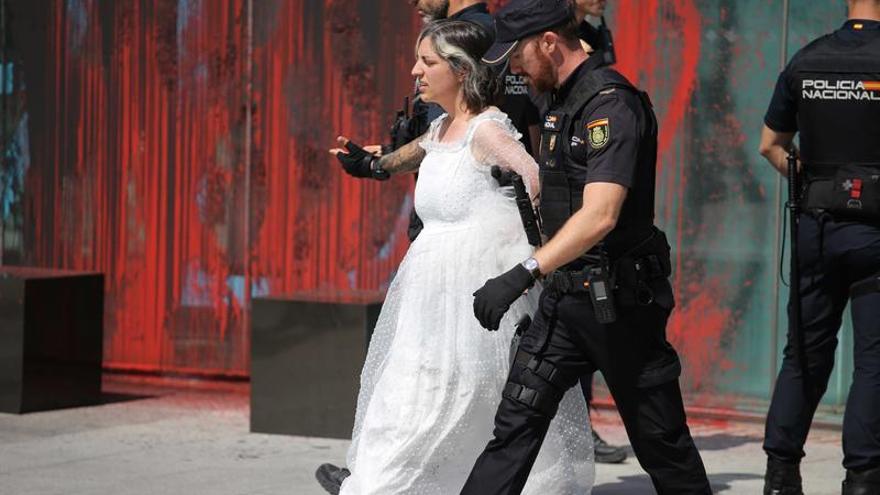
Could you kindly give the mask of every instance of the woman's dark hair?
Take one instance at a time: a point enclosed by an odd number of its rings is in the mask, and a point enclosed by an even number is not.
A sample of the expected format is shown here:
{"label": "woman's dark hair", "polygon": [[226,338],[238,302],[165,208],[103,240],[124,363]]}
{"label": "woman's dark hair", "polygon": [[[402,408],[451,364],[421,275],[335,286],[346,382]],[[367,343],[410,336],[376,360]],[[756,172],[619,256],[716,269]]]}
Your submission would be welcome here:
{"label": "woman's dark hair", "polygon": [[419,35],[417,46],[425,39],[429,39],[439,57],[448,62],[454,74],[463,75],[463,97],[465,106],[473,113],[478,113],[496,102],[500,93],[500,82],[496,74],[490,66],[481,62],[481,57],[493,43],[493,36],[480,26],[470,22],[451,20],[441,20],[427,24]]}

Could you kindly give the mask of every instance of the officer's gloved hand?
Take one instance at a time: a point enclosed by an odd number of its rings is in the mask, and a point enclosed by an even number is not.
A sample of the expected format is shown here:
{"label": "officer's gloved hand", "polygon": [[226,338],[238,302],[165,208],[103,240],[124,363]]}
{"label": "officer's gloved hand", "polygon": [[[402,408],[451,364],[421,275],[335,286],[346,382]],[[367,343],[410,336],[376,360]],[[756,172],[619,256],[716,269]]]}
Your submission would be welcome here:
{"label": "officer's gloved hand", "polygon": [[373,163],[378,157],[377,155],[369,152],[365,149],[349,140],[343,137],[339,137],[338,142],[346,149],[344,150],[338,148],[331,150],[342,165],[346,173],[354,177],[363,178],[372,178],[380,180],[388,178],[387,173],[381,174],[377,174],[372,167]]}
{"label": "officer's gloved hand", "polygon": [[495,165],[490,168],[492,177],[496,179],[500,187],[512,186],[512,178],[515,172],[509,170],[505,170],[498,166]]}
{"label": "officer's gloved hand", "polygon": [[495,278],[488,280],[484,285],[474,293],[474,314],[484,328],[494,331],[498,329],[502,318],[512,303],[534,284],[534,278],[524,266],[518,264],[514,268]]}

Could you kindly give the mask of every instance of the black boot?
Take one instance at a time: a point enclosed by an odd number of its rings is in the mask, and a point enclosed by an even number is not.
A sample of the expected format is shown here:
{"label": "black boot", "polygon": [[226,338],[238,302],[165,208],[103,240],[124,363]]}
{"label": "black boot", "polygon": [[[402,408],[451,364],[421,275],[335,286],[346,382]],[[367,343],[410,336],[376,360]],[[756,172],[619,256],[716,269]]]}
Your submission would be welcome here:
{"label": "black boot", "polygon": [[594,429],[592,433],[594,445],[595,462],[613,464],[623,462],[627,457],[626,449],[623,447],[611,445],[603,440]]}
{"label": "black boot", "polygon": [[768,458],[767,467],[765,475],[764,495],[803,495],[802,486],[802,481],[799,468],[799,463],[790,463]]}
{"label": "black boot", "polygon": [[315,476],[318,482],[326,491],[332,495],[338,495],[343,481],[346,478],[351,474],[349,470],[345,468],[341,468],[332,464],[326,463],[319,466],[315,473]]}
{"label": "black boot", "polygon": [[870,469],[855,471],[851,470],[847,470],[846,477],[842,486],[842,495],[875,495],[880,494],[880,467],[875,467]]}

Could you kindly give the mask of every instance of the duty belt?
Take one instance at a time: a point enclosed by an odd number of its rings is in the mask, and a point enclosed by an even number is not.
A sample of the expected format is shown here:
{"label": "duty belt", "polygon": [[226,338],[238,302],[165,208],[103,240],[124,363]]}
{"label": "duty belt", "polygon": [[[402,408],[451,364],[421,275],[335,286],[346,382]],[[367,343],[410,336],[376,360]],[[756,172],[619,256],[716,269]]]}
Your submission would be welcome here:
{"label": "duty belt", "polygon": [[804,210],[813,211],[826,211],[835,216],[839,215],[843,219],[849,219],[875,222],[880,220],[880,164],[843,164],[836,166],[809,164],[804,165],[806,184],[801,192],[802,198],[799,203]]}
{"label": "duty belt", "polygon": [[544,286],[545,288],[561,294],[574,293],[586,293],[589,291],[588,286],[589,267],[580,270],[572,271],[560,270],[556,270],[552,272],[545,277]]}
{"label": "duty belt", "polygon": [[[544,287],[561,294],[576,293],[589,293],[589,271],[595,265],[588,265],[581,269],[575,270],[558,269],[545,276]],[[659,255],[650,254],[645,256],[632,260],[638,282],[646,282],[650,280],[667,277]],[[617,272],[619,261],[611,261],[612,274]]]}

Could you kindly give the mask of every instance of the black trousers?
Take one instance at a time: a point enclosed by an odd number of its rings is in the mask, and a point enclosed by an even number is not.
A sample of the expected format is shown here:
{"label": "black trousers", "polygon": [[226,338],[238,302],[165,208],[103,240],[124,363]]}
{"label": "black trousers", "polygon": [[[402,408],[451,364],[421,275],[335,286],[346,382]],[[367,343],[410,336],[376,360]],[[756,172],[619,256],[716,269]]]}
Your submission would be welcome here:
{"label": "black trousers", "polygon": [[[424,228],[423,222],[416,212],[414,208],[411,212],[407,232],[408,238],[410,242],[414,241]],[[418,178],[418,172],[414,176],[414,182],[417,182]]]}
{"label": "black trousers", "polygon": [[[507,381],[533,390],[550,403],[550,408],[532,406],[510,394],[508,386],[496,414],[494,436],[476,463],[461,493],[471,495],[519,494],[523,488],[564,390],[576,385],[580,377],[597,369],[602,372],[613,396],[639,462],[650,476],[659,495],[711,494],[710,488],[701,459],[688,429],[677,378],[680,372],[678,357],[665,338],[665,326],[670,309],[654,304],[618,311],[618,321],[608,326],[597,323],[587,294],[558,294],[545,290],[531,327],[525,332],[520,343],[520,350],[533,354],[556,369],[557,377],[547,381],[527,367],[514,364]],[[664,278],[655,289],[665,291],[671,307],[671,289]]]}
{"label": "black trousers", "polygon": [[[837,336],[851,285],[862,280],[880,275],[880,226],[850,221],[836,221],[829,215],[802,214],[799,223],[799,259],[802,332],[804,336],[809,392],[803,386],[804,376],[800,369],[791,340],[793,330],[790,317],[789,337],[767,419],[764,448],[768,455],[779,460],[797,463],[804,455],[803,449],[813,416],[827,385],[834,363],[834,356],[838,341]],[[880,293],[873,293],[852,299],[851,309],[854,331],[854,373],[844,415],[843,432],[844,467],[856,470],[880,466]]]}
{"label": "black trousers", "polygon": [[410,215],[410,220],[408,225],[407,234],[410,242],[413,242],[421,232],[423,230],[424,226],[422,221],[414,209],[413,209]]}
{"label": "black trousers", "polygon": [[593,384],[594,372],[589,372],[589,373],[582,375],[579,380],[582,392],[587,405],[588,409],[592,409],[593,393]]}

